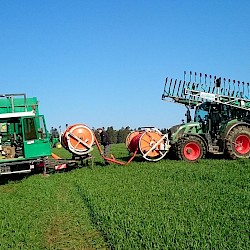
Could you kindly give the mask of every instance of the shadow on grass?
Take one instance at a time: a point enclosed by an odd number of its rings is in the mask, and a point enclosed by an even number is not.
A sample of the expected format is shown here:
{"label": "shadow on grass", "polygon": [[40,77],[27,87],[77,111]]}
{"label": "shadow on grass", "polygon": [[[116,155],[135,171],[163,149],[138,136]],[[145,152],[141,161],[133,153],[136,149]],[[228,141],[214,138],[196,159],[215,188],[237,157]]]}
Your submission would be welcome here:
{"label": "shadow on grass", "polygon": [[[41,174],[43,177],[43,168],[39,169],[38,169],[29,173],[18,173],[10,174],[0,175],[0,185],[5,185],[9,183],[15,182],[16,183],[23,181],[23,180],[28,178],[31,176]],[[57,173],[63,173],[70,172],[76,169],[89,167],[90,169],[91,167],[91,163],[85,163],[82,165],[81,166],[79,161],[79,164],[75,164],[69,163],[65,169],[56,170],[51,168],[48,168],[45,175],[44,176]]]}
{"label": "shadow on grass", "polygon": [[0,176],[0,185],[5,185],[9,183],[13,182],[17,183],[22,181],[22,180],[26,179],[30,176],[34,175],[34,173],[30,173],[26,174],[22,173],[23,174],[14,174],[4,175]]}

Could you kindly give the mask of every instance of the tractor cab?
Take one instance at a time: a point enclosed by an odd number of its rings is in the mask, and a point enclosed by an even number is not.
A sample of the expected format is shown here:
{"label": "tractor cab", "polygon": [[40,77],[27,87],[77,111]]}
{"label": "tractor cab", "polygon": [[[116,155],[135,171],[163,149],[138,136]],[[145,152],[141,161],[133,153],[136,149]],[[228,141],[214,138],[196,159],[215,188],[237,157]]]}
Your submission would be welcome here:
{"label": "tractor cab", "polygon": [[51,155],[51,151],[48,130],[47,132],[44,116],[39,114],[38,107],[38,103],[36,98],[26,98],[26,94],[9,94],[7,95],[0,95],[0,168],[0,174],[13,171],[18,172],[27,170],[28,165],[34,166],[35,163],[39,163],[45,157]]}
{"label": "tractor cab", "polygon": [[197,106],[195,113],[194,119],[195,120],[193,121],[202,123],[203,133],[211,133],[214,135],[218,134],[220,129],[220,125],[221,125],[223,121],[226,121],[228,117],[227,116],[224,112],[223,107],[223,105],[217,103],[209,102],[205,102]]}
{"label": "tractor cab", "polygon": [[50,150],[47,145],[48,137],[46,133],[44,117],[40,115],[41,116],[34,116],[30,117],[28,116],[9,118],[2,119],[0,114],[1,133],[2,159],[17,158],[27,158],[38,157],[50,154]]}

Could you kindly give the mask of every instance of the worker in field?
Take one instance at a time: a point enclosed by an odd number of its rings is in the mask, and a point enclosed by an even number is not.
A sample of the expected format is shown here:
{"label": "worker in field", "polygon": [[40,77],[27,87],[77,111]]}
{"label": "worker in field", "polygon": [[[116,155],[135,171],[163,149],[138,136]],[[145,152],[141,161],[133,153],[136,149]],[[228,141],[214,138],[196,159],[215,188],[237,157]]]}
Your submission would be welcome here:
{"label": "worker in field", "polygon": [[[103,128],[99,128],[97,129],[99,136],[100,134],[101,141],[101,145],[105,146],[104,147],[104,156],[107,157],[108,157],[108,156],[110,149],[111,142],[109,137],[106,131],[105,132]],[[109,162],[105,160],[105,165],[109,165],[110,164]]]}

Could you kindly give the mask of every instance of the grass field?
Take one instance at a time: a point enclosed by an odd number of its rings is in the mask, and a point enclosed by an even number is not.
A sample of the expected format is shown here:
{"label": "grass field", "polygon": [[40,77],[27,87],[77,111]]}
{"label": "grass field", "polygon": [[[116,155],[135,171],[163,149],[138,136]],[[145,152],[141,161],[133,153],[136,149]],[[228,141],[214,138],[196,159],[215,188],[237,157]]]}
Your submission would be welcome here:
{"label": "grass field", "polygon": [[[30,176],[17,181],[10,181],[0,186],[0,198],[1,202],[0,211],[1,224],[0,235],[0,249],[145,249],[250,249],[250,225],[249,221],[250,215],[250,168],[249,160],[203,160],[198,163],[192,164],[180,161],[163,160],[155,163],[145,162],[139,156],[128,166],[112,165],[104,168],[100,156],[94,150],[95,160],[94,169],[86,168],[77,169],[69,172],[52,174],[48,177],[37,175]],[[124,144],[112,146],[113,154],[118,158],[125,160],[127,155]],[[63,157],[68,157],[68,153],[62,149],[55,149],[55,152]]]}

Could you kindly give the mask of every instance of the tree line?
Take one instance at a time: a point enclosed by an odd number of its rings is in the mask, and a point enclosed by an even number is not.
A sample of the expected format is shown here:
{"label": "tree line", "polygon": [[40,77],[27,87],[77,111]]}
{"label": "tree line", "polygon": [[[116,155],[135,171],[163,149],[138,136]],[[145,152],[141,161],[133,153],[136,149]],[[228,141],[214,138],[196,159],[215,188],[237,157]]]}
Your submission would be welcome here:
{"label": "tree line", "polygon": [[[125,142],[128,135],[132,130],[129,126],[125,127],[120,128],[122,129],[116,130],[112,127],[114,126],[109,126],[111,127],[107,127],[107,129],[103,128],[107,133],[109,137],[112,144],[120,143],[124,143]],[[100,137],[96,129],[93,129],[94,133],[98,140],[100,140]]]}
{"label": "tree line", "polygon": [[[130,132],[135,130],[137,129],[132,129],[128,126],[120,128],[122,129],[116,130],[112,126],[108,127],[106,128],[108,129],[102,128],[106,131],[110,138],[112,144],[121,143],[125,143],[127,137]],[[100,137],[97,131],[97,129],[93,128],[92,128],[98,140],[100,140]],[[164,128],[164,129],[159,130],[164,134],[168,131]],[[139,131],[142,128],[138,128]]]}

